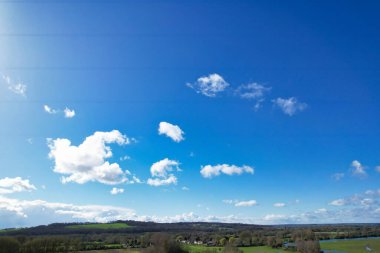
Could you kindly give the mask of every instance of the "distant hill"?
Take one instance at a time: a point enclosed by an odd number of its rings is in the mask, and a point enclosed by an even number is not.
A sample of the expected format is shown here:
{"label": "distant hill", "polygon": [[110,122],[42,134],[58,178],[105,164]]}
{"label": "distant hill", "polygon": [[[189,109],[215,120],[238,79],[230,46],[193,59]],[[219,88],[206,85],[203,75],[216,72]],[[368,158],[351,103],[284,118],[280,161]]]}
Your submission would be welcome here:
{"label": "distant hill", "polygon": [[7,229],[0,230],[0,236],[7,235],[23,235],[27,236],[42,235],[57,235],[80,234],[99,234],[110,233],[125,234],[153,232],[165,232],[169,233],[188,232],[204,232],[208,233],[213,232],[220,232],[224,233],[248,230],[255,231],[265,230],[266,231],[274,231],[283,229],[312,228],[316,231],[327,231],[353,229],[360,229],[364,227],[372,226],[378,228],[380,227],[380,224],[312,224],[296,225],[292,224],[286,225],[256,225],[250,224],[228,223],[194,222],[166,223],[162,223],[135,221],[130,220],[128,221],[118,221],[107,223],[55,223],[48,225],[43,225],[29,228]]}

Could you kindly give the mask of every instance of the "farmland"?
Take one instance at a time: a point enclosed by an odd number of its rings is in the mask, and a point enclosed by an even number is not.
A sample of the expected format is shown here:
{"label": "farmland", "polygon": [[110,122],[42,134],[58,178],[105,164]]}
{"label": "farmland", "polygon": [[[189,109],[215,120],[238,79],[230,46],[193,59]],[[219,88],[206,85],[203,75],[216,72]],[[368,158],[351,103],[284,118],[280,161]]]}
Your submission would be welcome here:
{"label": "farmland", "polygon": [[[320,244],[322,249],[325,250],[335,250],[339,252],[353,253],[372,252],[380,252],[380,238],[374,238],[372,239],[363,239],[341,240],[331,241],[325,242],[321,242]],[[366,247],[370,248],[373,251],[366,250]]]}
{"label": "farmland", "polygon": [[130,228],[131,226],[125,223],[93,223],[89,224],[83,224],[69,225],[64,228],[69,229],[92,229],[96,230],[98,229],[102,230],[115,229],[119,229]]}

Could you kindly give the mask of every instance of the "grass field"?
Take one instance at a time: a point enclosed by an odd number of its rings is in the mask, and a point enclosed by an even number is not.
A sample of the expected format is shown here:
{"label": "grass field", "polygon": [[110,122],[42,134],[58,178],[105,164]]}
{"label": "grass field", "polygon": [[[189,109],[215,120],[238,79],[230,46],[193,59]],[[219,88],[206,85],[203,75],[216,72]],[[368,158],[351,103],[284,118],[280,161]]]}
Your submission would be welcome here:
{"label": "grass field", "polygon": [[[321,247],[321,249],[326,250],[335,250],[340,252],[353,253],[364,253],[368,252],[376,253],[380,253],[380,238],[376,238],[374,239],[350,240],[341,240],[326,242],[322,242],[320,243]],[[366,251],[365,247],[368,245],[372,250],[373,251]]]}
{"label": "grass field", "polygon": [[[258,247],[241,247],[240,249],[245,253],[284,253],[286,252],[280,249],[273,249],[269,247],[265,246],[260,246]],[[207,247],[199,245],[192,245],[187,247],[189,249],[191,253],[196,253],[213,252],[217,253],[222,252],[222,248],[220,247]]]}
{"label": "grass field", "polygon": [[82,252],[84,253],[141,253],[141,251],[132,249],[115,249],[111,250],[101,250],[87,251]]}
{"label": "grass field", "polygon": [[117,223],[101,224],[97,223],[95,224],[86,224],[70,225],[65,227],[65,228],[70,229],[106,229],[122,229],[132,227],[125,223]]}

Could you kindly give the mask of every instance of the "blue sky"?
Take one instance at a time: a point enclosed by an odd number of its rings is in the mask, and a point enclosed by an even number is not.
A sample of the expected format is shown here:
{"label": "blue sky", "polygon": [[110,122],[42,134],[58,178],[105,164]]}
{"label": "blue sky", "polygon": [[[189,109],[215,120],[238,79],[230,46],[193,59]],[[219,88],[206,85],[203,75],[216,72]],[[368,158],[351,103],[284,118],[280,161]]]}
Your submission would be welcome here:
{"label": "blue sky", "polygon": [[288,223],[373,222],[380,219],[380,137],[379,66],[379,21],[377,17],[380,5],[374,1],[355,3],[343,1],[97,1],[0,1],[0,117],[0,227],[27,226],[60,221],[109,221],[117,218],[162,221],[217,221],[267,224]]}

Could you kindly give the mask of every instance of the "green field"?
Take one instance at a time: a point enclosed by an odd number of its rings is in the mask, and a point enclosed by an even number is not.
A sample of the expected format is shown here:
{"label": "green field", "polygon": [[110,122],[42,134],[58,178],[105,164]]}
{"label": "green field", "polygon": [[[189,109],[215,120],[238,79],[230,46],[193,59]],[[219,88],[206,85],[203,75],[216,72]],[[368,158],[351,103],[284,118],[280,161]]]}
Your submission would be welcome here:
{"label": "green field", "polygon": [[85,224],[71,225],[64,227],[67,229],[105,229],[121,229],[128,228],[132,227],[125,223],[107,223],[103,224],[96,223],[92,224]]}
{"label": "green field", "polygon": [[[375,239],[351,240],[342,240],[327,242],[322,242],[320,243],[321,247],[321,249],[326,250],[334,250],[349,253],[365,253],[367,252],[380,253],[380,237]],[[365,247],[368,245],[372,250],[373,251],[366,251]]]}
{"label": "green field", "polygon": [[[245,253],[284,253],[286,252],[280,249],[273,249],[269,247],[265,246],[258,246],[256,247],[240,247],[241,250]],[[192,246],[187,246],[191,253],[196,253],[213,252],[217,252],[215,253],[222,252],[223,248],[219,247],[208,247],[200,245],[190,245]]]}
{"label": "green field", "polygon": [[83,251],[83,253],[112,253],[110,252],[115,253],[141,253],[141,251],[132,249],[115,249],[113,250],[101,250],[87,251]]}

